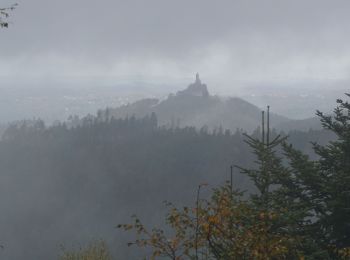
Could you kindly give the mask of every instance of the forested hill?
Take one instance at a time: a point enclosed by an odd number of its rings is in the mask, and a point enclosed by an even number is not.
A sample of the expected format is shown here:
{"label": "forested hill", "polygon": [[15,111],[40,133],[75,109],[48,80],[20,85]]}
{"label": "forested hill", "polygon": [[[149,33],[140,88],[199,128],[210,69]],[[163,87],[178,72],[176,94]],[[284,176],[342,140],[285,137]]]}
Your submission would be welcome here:
{"label": "forested hill", "polygon": [[[0,218],[1,242],[5,248],[0,252],[3,259],[55,259],[59,251],[59,245],[63,243],[67,246],[74,245],[96,238],[105,238],[115,251],[117,259],[136,259],[131,256],[132,252],[123,246],[128,239],[113,228],[118,224],[125,222],[134,213],[147,220],[147,224],[157,225],[163,214],[162,202],[166,200],[181,203],[191,204],[197,185],[206,182],[214,186],[226,181],[230,164],[247,166],[253,159],[241,132],[223,131],[219,129],[214,133],[206,131],[204,127],[199,131],[192,127],[178,128],[159,127],[155,114],[138,119],[132,117],[121,119],[104,119],[100,117],[87,117],[76,127],[67,127],[64,123],[47,128],[42,121],[26,122],[14,125],[7,129],[0,143],[0,201],[3,213]],[[305,151],[309,149],[308,142],[313,141],[325,143],[330,135],[325,131],[290,132],[290,141]],[[240,175],[235,175],[234,180],[236,187],[249,189],[249,183]]]}
{"label": "forested hill", "polygon": [[[243,129],[249,132],[253,131],[260,123],[261,119],[261,109],[250,103],[240,98],[236,97],[223,98],[210,95],[206,85],[202,83],[197,73],[196,81],[188,86],[185,90],[170,95],[165,100],[151,99],[146,99],[140,100],[134,103],[115,108],[111,108],[104,111],[99,111],[100,114],[107,114],[116,118],[122,118],[134,115],[139,118],[152,113],[156,113],[160,124],[172,127],[194,126],[198,128],[206,126],[210,129],[218,128],[220,127],[234,131],[237,129]],[[282,130],[308,130],[309,128],[318,129],[321,127],[318,120],[309,119],[305,120],[291,120],[285,117],[271,113],[271,123],[273,127]]]}

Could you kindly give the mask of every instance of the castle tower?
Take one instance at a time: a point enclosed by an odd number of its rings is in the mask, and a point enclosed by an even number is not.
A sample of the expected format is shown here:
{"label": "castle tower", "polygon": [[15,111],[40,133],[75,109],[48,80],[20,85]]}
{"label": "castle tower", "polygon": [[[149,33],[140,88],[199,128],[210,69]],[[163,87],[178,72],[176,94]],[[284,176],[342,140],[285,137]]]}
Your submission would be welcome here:
{"label": "castle tower", "polygon": [[201,79],[200,81],[199,73],[196,73],[196,77],[195,82],[189,85],[185,90],[177,92],[177,96],[185,95],[186,96],[194,96],[207,98],[210,96],[208,91],[207,88],[206,84],[202,84]]}
{"label": "castle tower", "polygon": [[199,77],[199,73],[196,73],[196,79],[195,83],[197,84],[201,84],[201,81]]}

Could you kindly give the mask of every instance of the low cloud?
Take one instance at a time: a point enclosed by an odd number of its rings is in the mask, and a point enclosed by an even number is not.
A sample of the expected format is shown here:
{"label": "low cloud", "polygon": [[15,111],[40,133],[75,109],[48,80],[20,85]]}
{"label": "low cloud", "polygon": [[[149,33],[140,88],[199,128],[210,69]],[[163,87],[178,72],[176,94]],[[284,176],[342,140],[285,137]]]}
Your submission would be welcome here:
{"label": "low cloud", "polygon": [[110,0],[97,1],[69,0],[53,1],[35,0],[27,1],[21,0],[18,8],[11,16],[11,27],[7,30],[2,30],[0,36],[1,45],[0,54],[2,58],[0,62],[1,76],[16,77],[29,75],[38,77],[89,76],[109,77],[142,75],[149,78],[164,75],[176,78],[187,77],[198,71],[205,75],[209,81],[226,83],[233,79],[240,80],[251,80],[298,79],[347,78],[350,64],[349,26],[350,18],[347,12],[350,6],[349,1],[324,1],[320,0],[300,1],[241,1],[177,0],[122,1]]}

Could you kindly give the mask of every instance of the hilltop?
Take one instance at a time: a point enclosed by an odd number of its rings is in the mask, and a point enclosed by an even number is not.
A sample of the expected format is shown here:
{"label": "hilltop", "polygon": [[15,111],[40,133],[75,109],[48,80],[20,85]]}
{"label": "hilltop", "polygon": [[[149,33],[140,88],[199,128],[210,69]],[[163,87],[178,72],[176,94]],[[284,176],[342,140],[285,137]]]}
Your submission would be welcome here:
{"label": "hilltop", "polygon": [[[240,129],[250,132],[254,130],[260,125],[261,119],[261,108],[250,103],[241,98],[235,97],[222,97],[211,95],[206,84],[202,83],[198,73],[197,73],[195,81],[185,89],[174,94],[170,94],[166,99],[162,100],[154,98],[140,100],[133,103],[114,108],[108,110],[109,115],[118,118],[122,118],[132,116],[139,118],[155,113],[156,114],[160,125],[171,127],[176,127],[193,126],[199,128],[206,127],[210,130],[221,128],[224,129],[229,129],[233,131]],[[286,117],[273,113],[271,115],[271,126],[280,130],[308,130],[308,128],[319,129],[319,124],[315,123],[313,119],[299,120],[292,120]]]}

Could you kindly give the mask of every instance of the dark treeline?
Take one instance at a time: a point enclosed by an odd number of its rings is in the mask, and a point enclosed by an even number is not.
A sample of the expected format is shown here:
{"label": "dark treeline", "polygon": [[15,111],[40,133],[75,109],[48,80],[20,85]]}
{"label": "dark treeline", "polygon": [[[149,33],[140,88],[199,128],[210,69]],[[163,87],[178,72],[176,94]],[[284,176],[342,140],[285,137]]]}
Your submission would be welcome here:
{"label": "dark treeline", "polygon": [[[113,228],[118,224],[126,221],[134,213],[146,220],[146,224],[157,225],[165,211],[160,205],[166,200],[181,204],[190,204],[198,184],[206,182],[214,186],[222,183],[227,179],[230,165],[238,164],[244,167],[249,165],[254,158],[245,142],[241,130],[234,133],[220,129],[210,132],[203,128],[197,131],[194,127],[176,128],[158,127],[156,115],[153,114],[140,119],[133,117],[122,119],[115,119],[100,115],[95,117],[86,117],[74,126],[63,123],[48,127],[41,121],[26,121],[11,125],[5,132],[0,143],[0,202],[4,213],[0,218],[1,242],[5,247],[0,253],[7,259],[55,259],[59,253],[59,245],[76,246],[96,238],[104,238],[113,250],[118,259],[132,259],[133,252],[124,246],[128,236]],[[297,147],[307,152],[311,149],[307,144],[311,141],[326,143],[331,137],[327,131],[310,131],[308,132],[291,132],[289,140]],[[251,189],[248,179],[237,173],[234,177],[234,184],[242,189]],[[253,134],[260,135],[258,130]]]}

